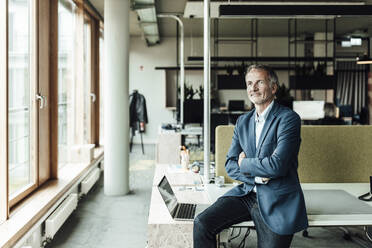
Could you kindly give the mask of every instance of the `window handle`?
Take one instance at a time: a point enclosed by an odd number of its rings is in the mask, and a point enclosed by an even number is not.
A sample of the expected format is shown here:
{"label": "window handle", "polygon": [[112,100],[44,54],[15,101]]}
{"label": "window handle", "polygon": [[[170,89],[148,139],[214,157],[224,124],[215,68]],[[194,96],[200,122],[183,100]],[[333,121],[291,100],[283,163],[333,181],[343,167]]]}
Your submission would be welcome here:
{"label": "window handle", "polygon": [[90,93],[91,98],[92,96],[92,101],[93,103],[96,102],[96,94],[94,93]]}
{"label": "window handle", "polygon": [[47,103],[47,101],[46,96],[44,96],[39,93],[37,94],[36,95],[36,100],[39,101],[40,101],[40,109],[42,109],[46,107]]}

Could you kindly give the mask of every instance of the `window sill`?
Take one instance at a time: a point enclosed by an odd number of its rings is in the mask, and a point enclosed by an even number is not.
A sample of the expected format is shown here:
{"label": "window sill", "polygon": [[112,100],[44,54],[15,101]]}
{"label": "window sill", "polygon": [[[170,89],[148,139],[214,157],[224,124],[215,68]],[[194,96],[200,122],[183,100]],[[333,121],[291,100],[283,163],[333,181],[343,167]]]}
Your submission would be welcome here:
{"label": "window sill", "polygon": [[36,224],[61,197],[93,166],[102,160],[104,151],[102,146],[94,149],[94,160],[88,164],[68,164],[59,170],[59,179],[49,180],[41,186],[27,198],[21,202],[11,210],[9,219],[0,225],[0,247],[11,247]]}

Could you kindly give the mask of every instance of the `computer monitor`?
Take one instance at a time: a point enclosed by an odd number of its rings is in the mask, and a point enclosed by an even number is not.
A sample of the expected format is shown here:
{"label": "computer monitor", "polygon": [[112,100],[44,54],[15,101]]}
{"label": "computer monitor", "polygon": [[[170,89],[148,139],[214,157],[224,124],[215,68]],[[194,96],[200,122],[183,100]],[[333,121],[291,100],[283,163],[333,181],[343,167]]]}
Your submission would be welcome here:
{"label": "computer monitor", "polygon": [[184,101],[184,124],[188,124],[195,123],[202,124],[203,122],[204,105],[203,99],[194,99],[190,100],[190,99]]}
{"label": "computer monitor", "polygon": [[300,116],[301,120],[317,120],[323,118],[324,118],[324,101],[293,101],[293,110]]}
{"label": "computer monitor", "polygon": [[245,109],[245,104],[244,100],[229,100],[228,105],[228,110],[231,111],[244,111]]}

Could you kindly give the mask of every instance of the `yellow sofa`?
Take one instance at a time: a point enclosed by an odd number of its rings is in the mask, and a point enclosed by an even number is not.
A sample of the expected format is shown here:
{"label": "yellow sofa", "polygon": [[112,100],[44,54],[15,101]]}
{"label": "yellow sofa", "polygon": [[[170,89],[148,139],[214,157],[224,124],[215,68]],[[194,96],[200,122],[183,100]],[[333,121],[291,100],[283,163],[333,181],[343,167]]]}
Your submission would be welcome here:
{"label": "yellow sofa", "polygon": [[[369,176],[372,176],[372,126],[301,126],[301,138],[302,140],[299,155],[299,167],[298,172],[301,183],[341,183],[345,182],[350,183],[364,183],[369,182]],[[226,155],[231,144],[234,126],[218,126],[216,129],[216,152],[215,156],[216,172],[216,176],[225,176],[225,181],[229,183],[234,182],[227,174],[225,168]]]}

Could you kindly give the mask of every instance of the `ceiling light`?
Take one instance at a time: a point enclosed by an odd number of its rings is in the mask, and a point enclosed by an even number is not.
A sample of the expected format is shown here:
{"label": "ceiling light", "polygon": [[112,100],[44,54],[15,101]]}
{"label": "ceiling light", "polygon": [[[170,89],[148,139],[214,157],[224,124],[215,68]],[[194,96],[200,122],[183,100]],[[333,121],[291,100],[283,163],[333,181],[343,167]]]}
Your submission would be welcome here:
{"label": "ceiling light", "polygon": [[[203,1],[190,1],[190,0],[186,2],[184,13],[184,18],[203,18],[204,13],[203,12]],[[323,6],[336,5],[338,6],[343,5],[365,5],[365,3],[360,1],[339,2],[335,1],[335,2],[322,1],[316,2],[301,1],[297,2],[289,2],[285,4],[296,5],[300,6],[303,5],[325,5]],[[282,5],[286,3],[283,1],[274,2],[270,1],[265,2],[259,1],[239,1],[229,0],[228,4],[231,5],[251,5],[249,6],[256,5]],[[210,1],[210,18],[220,18],[219,6],[226,5],[228,1]]]}
{"label": "ceiling light", "polygon": [[156,21],[156,15],[155,8],[148,8],[146,9],[138,9],[137,12],[139,17],[142,22],[152,22]]}
{"label": "ceiling light", "polygon": [[160,41],[158,27],[157,18],[154,0],[133,0],[131,8],[137,13],[139,21],[139,23],[142,29],[144,38],[149,46],[152,45],[158,44]]}
{"label": "ceiling light", "polygon": [[353,46],[361,46],[362,44],[362,39],[360,38],[351,38],[350,40],[350,44]]}
{"label": "ceiling light", "polygon": [[359,57],[356,58],[356,63],[361,65],[366,64],[372,64],[372,59],[367,57],[366,55],[361,58]]}
{"label": "ceiling light", "polygon": [[349,40],[347,41],[341,41],[341,47],[351,47],[352,45],[350,41]]}
{"label": "ceiling light", "polygon": [[323,18],[331,16],[370,16],[372,12],[372,5],[357,5],[353,4],[347,5],[341,5],[337,4],[329,5],[294,5],[290,4],[274,5],[229,5],[225,4],[219,6],[219,17],[237,17],[244,18],[271,17],[275,18],[278,17],[297,17],[295,18],[304,17],[323,17]]}

